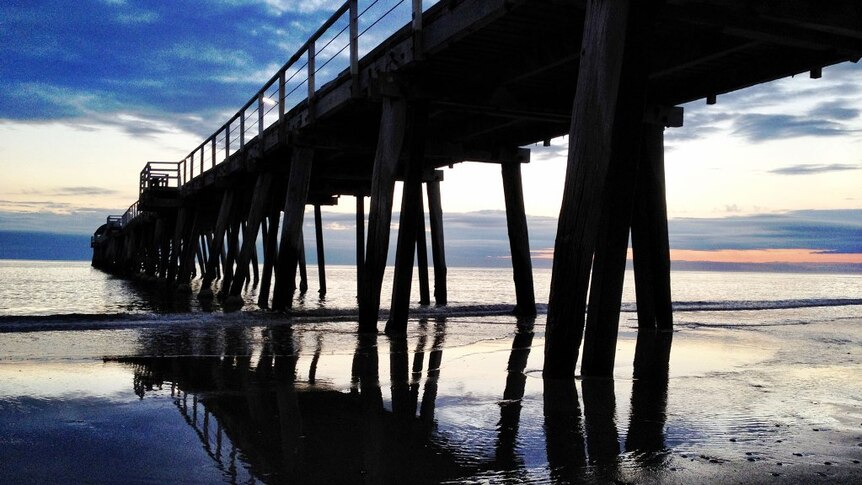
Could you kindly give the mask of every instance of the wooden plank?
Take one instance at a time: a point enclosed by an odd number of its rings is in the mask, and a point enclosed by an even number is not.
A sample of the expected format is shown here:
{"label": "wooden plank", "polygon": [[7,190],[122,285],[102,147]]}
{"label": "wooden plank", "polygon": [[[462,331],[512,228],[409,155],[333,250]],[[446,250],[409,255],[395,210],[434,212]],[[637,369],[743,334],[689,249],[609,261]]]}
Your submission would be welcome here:
{"label": "wooden plank", "polygon": [[390,317],[386,325],[386,334],[391,335],[405,335],[406,332],[413,276],[414,256],[416,248],[416,240],[422,195],[422,177],[424,157],[424,145],[428,114],[427,103],[415,102],[410,106],[409,131],[409,153],[406,166],[396,250]]}
{"label": "wooden plank", "polygon": [[521,316],[536,316],[536,308],[528,230],[525,211],[520,164],[501,164],[501,170],[503,183],[507,222],[508,235],[512,260],[513,273],[516,295],[516,301],[515,314]]}
{"label": "wooden plank", "polygon": [[447,268],[445,256],[445,249],[440,188],[439,181],[431,181],[426,183],[426,188],[428,200],[429,218],[429,222],[431,235],[432,257],[434,269],[434,295],[436,305],[446,305],[448,301],[447,280]]}
{"label": "wooden plank", "polygon": [[359,305],[359,328],[361,332],[375,332],[380,304],[380,294],[388,251],[395,176],[404,136],[406,116],[406,101],[402,99],[384,97],[382,103],[382,111],[372,178],[371,200],[369,212],[368,232],[365,261],[365,275],[366,283],[361,289]]}
{"label": "wooden plank", "polygon": [[629,0],[589,0],[587,5],[578,78],[573,109],[565,186],[556,239],[546,332],[544,374],[548,377],[570,378],[574,376],[578,353],[583,335],[587,290],[597,231],[600,202],[609,160],[614,116],[628,20]]}
{"label": "wooden plank", "polygon": [[325,296],[326,292],[325,256],[323,234],[321,207],[318,203],[314,206],[315,228],[316,245],[318,269],[319,288],[318,292],[320,296]]}
{"label": "wooden plank", "polygon": [[295,146],[292,150],[291,162],[284,207],[285,214],[277,260],[275,284],[272,306],[273,310],[283,310],[292,306],[292,299],[295,288],[296,269],[300,253],[302,241],[302,226],[309,185],[314,154],[314,150],[304,147]]}

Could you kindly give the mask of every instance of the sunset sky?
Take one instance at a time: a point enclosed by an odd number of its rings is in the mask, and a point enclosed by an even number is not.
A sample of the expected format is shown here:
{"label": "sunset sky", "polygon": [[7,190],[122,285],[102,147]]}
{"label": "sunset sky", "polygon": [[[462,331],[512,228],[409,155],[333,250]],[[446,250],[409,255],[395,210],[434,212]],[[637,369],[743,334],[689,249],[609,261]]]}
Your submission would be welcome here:
{"label": "sunset sky", "polygon": [[[340,3],[327,0],[182,0],[168,4],[128,0],[86,0],[74,3],[40,0],[5,0],[0,9],[0,231],[31,231],[90,235],[108,214],[121,214],[136,198],[138,172],[148,160],[180,160],[248,100]],[[709,106],[702,100],[686,105],[685,127],[666,131],[667,196],[674,260],[717,262],[862,263],[862,65],[847,63],[824,69],[822,80],[801,75],[718,97],[718,104]],[[489,239],[470,228],[490,227],[506,231],[498,167],[481,164],[461,164],[446,172],[442,190],[450,248],[499,245],[506,237]],[[551,249],[565,170],[566,139],[556,139],[550,147],[532,146],[532,162],[523,169],[525,199],[536,257]],[[352,237],[351,197],[327,215],[327,244]],[[364,52],[407,19],[404,4],[390,23],[384,22],[362,39]],[[360,1],[360,11],[371,2]]]}

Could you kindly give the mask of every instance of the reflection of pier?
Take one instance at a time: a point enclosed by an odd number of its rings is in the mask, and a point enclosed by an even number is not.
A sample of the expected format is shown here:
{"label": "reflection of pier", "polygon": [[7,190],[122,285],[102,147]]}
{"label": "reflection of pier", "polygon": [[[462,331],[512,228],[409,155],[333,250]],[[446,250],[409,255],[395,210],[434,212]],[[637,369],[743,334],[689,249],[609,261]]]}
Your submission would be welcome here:
{"label": "reflection of pier", "polygon": [[[134,366],[134,389],[141,397],[155,387],[170,386],[173,402],[218,469],[232,482],[241,482],[245,476],[264,481],[300,480],[317,483],[378,483],[435,482],[460,478],[501,476],[513,479],[529,477],[519,441],[519,430],[525,425],[544,429],[548,473],[557,480],[574,481],[585,478],[623,479],[622,452],[628,453],[638,466],[661,468],[665,464],[664,434],[667,381],[659,376],[657,381],[634,380],[627,436],[621,449],[613,380],[583,380],[583,411],[574,381],[545,379],[542,415],[523,415],[528,363],[534,335],[529,321],[520,326],[513,338],[492,449],[471,449],[469,444],[436,433],[435,415],[444,350],[445,321],[419,322],[421,332],[411,338],[388,338],[390,402],[387,406],[382,387],[388,375],[379,367],[381,338],[369,334],[358,335],[352,361],[345,359],[345,372],[351,373],[349,393],[332,388],[332,376],[321,374],[320,366],[326,364],[328,335],[308,332],[303,339],[289,328],[277,326],[265,330],[263,340],[253,344],[244,328],[141,341],[147,355],[180,355],[172,357],[136,357],[119,359]],[[301,354],[300,341],[314,343]]]}

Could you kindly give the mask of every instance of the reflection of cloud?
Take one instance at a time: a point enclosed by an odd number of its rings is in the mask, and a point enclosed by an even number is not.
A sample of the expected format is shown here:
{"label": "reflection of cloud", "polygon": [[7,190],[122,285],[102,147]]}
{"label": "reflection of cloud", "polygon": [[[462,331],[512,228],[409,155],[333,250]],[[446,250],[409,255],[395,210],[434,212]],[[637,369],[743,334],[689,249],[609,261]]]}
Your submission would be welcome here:
{"label": "reflection of cloud", "polygon": [[787,167],[780,168],[768,171],[771,173],[786,175],[806,175],[845,171],[859,170],[861,167],[856,165],[846,164],[800,164]]}

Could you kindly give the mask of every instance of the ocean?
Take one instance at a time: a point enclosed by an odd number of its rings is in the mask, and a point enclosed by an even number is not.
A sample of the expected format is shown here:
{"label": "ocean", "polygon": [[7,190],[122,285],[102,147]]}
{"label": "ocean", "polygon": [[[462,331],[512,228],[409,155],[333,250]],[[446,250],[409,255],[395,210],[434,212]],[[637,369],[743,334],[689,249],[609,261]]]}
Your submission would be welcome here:
{"label": "ocean", "polygon": [[[406,339],[356,334],[355,272],[350,266],[328,266],[326,298],[317,295],[317,274],[309,264],[309,292],[294,299],[294,314],[276,314],[256,309],[256,287],[245,290],[246,308],[232,314],[201,306],[193,295],[177,296],[150,282],[120,279],[93,269],[86,262],[0,261],[0,482],[207,483],[862,483],[862,275],[674,271],[672,275],[675,328],[668,379],[632,379],[632,361],[637,334],[632,273],[626,274],[614,379],[550,380],[541,377],[546,305],[541,303],[534,323],[513,317],[514,287],[509,269],[449,267],[449,306],[413,306]],[[535,269],[537,302],[546,302],[551,270]],[[387,307],[391,288],[384,285],[382,307]]]}
{"label": "ocean", "polygon": [[[206,312],[195,297],[201,280],[194,279],[192,296],[177,296],[152,283],[115,277],[92,268],[87,261],[32,261],[0,260],[0,326],[37,324],[61,319],[71,325],[96,321],[129,319],[129,323],[190,318],[188,314],[219,312],[218,302]],[[683,326],[731,326],[788,324],[837,319],[862,317],[862,274],[838,274],[676,271],[672,275],[672,298],[676,324]],[[470,268],[455,267],[447,269],[449,303],[445,309],[423,308],[414,302],[413,313],[456,316],[460,314],[505,314],[513,310],[515,294],[510,270],[499,268]],[[325,297],[318,296],[316,265],[310,264],[308,268],[309,291],[305,295],[296,294],[293,307],[297,314],[309,313],[319,318],[329,315],[339,318],[356,314],[356,274],[353,266],[333,265],[326,268],[327,290]],[[629,270],[625,275],[621,324],[633,328],[636,324],[633,272]],[[549,268],[534,268],[534,283],[539,312],[546,313],[551,273]],[[258,293],[255,284],[246,287],[244,312],[261,313],[256,304]],[[384,279],[381,308],[387,309],[391,293],[392,267],[388,267]],[[419,298],[418,282],[414,280],[411,299],[416,303]]]}

